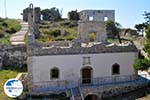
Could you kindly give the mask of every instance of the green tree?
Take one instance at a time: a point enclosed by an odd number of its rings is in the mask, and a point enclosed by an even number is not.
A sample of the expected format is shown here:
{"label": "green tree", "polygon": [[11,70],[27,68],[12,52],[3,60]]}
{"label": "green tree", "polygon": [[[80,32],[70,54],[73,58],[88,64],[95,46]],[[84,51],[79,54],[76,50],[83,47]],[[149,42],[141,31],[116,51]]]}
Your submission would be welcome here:
{"label": "green tree", "polygon": [[68,16],[70,20],[77,20],[78,22],[79,18],[79,12],[78,14],[77,10],[73,11],[68,12]]}
{"label": "green tree", "polygon": [[146,10],[143,15],[145,20],[146,20],[145,24],[150,25],[150,12],[146,12]]}
{"label": "green tree", "polygon": [[57,21],[61,19],[61,14],[59,10],[60,9],[58,9],[54,7],[50,9],[43,9],[41,12],[43,20],[50,21]]}
{"label": "green tree", "polygon": [[144,46],[144,49],[147,53],[149,58],[150,56],[150,28],[149,24],[146,28],[145,33],[146,31],[146,42]]}
{"label": "green tree", "polygon": [[120,36],[121,26],[119,23],[111,21],[112,20],[108,20],[107,22],[106,20],[106,30],[108,37],[113,38],[117,37],[119,41],[119,43],[122,43]]}
{"label": "green tree", "polygon": [[48,9],[43,9],[45,10],[41,10],[43,11],[41,12],[43,20],[50,21],[51,15],[50,14],[50,10]]}
{"label": "green tree", "polygon": [[137,30],[137,31],[142,33],[143,35],[144,29],[145,29],[147,25],[144,23],[140,24],[136,24],[135,27]]}

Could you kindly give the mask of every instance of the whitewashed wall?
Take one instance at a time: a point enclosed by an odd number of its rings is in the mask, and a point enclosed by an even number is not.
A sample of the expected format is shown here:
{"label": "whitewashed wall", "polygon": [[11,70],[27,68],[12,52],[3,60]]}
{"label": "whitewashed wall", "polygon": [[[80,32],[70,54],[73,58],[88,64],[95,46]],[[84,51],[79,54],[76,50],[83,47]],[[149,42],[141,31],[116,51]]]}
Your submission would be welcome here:
{"label": "whitewashed wall", "polygon": [[59,68],[60,72],[60,80],[76,80],[82,77],[81,76],[80,70],[84,67],[83,64],[83,57],[91,57],[91,65],[88,65],[93,68],[93,77],[97,77],[110,76],[112,75],[112,68],[111,68],[114,63],[118,63],[120,66],[120,75],[134,75],[135,73],[135,72],[132,66],[135,60],[136,58],[137,60],[137,53],[133,52],[129,52],[127,53],[111,53],[93,54],[75,55],[63,55],[45,56],[34,56],[31,58],[29,58],[33,60],[33,66],[28,66],[31,67],[32,67],[33,75],[33,82],[51,81],[50,76],[50,69],[54,68],[55,67]]}

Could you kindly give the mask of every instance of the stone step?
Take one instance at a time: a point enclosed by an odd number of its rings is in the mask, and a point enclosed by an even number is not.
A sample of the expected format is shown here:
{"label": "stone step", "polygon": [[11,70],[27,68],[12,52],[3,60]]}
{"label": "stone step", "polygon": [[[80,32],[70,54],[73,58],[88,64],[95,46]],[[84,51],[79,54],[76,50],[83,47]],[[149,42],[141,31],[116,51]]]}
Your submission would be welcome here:
{"label": "stone step", "polygon": [[24,41],[24,39],[28,31],[28,23],[23,21],[24,20],[18,19],[19,23],[20,21],[21,26],[21,30],[18,32],[17,32],[11,36],[10,41],[12,42],[10,43],[14,45],[21,44],[25,44]]}

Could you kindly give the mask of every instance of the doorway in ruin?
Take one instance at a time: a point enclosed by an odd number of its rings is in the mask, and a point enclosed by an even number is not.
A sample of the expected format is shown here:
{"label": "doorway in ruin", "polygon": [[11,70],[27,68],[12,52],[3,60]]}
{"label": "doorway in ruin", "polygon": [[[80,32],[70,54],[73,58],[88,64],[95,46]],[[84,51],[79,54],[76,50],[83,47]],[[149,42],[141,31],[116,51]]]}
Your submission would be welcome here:
{"label": "doorway in ruin", "polygon": [[96,95],[92,94],[88,95],[83,99],[86,100],[98,100],[98,97]]}
{"label": "doorway in ruin", "polygon": [[92,82],[92,68],[90,67],[86,67],[81,69],[82,79],[82,84],[91,84]]}
{"label": "doorway in ruin", "polygon": [[89,36],[90,42],[92,42],[96,41],[96,32],[90,32]]}

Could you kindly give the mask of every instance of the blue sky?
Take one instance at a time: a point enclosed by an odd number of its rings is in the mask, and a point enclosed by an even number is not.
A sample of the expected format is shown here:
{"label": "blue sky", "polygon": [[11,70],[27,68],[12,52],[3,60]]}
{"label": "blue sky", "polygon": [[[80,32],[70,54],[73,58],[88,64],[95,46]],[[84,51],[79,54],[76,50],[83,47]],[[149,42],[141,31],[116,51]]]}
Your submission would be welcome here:
{"label": "blue sky", "polygon": [[[78,11],[80,11],[86,9],[114,9],[115,11],[115,15],[116,21],[120,23],[122,26],[123,27],[128,27],[133,28],[135,24],[140,23],[141,23],[145,20],[144,19],[142,15],[144,12],[145,11],[150,12],[150,0],[6,0],[7,6],[7,16],[10,18],[22,18],[22,16],[20,14],[24,8],[28,7],[29,4],[33,2],[34,6],[41,7],[42,9],[46,8],[50,8],[55,7],[59,8],[60,10],[63,9],[63,17],[67,17],[67,12],[73,10],[78,9]],[[4,8],[4,0],[0,0],[0,17],[5,17]]]}

